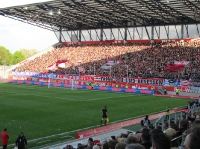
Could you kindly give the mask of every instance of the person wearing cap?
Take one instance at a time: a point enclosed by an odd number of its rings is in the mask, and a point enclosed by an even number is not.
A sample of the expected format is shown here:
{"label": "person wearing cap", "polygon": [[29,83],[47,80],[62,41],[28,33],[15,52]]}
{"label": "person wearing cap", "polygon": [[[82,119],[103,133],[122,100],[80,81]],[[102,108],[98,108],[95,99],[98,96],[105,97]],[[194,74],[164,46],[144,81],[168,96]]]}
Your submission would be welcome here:
{"label": "person wearing cap", "polygon": [[25,145],[27,145],[27,140],[23,133],[24,132],[21,132],[16,141],[16,143],[15,143],[18,148],[19,149],[25,149]]}
{"label": "person wearing cap", "polygon": [[6,131],[7,131],[7,129],[6,127],[2,133],[1,132],[1,137],[3,149],[7,149],[7,147],[9,136]]}

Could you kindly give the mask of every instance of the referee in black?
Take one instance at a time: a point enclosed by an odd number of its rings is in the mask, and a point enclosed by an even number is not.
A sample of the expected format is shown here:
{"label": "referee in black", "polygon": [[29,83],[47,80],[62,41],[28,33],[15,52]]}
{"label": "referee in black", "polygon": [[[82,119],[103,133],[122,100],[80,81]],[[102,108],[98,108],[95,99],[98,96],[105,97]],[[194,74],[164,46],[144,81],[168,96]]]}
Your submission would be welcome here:
{"label": "referee in black", "polygon": [[102,114],[103,113],[101,121],[101,126],[104,119],[105,120],[104,124],[106,125],[107,121],[107,107],[105,105],[104,109],[101,110]]}

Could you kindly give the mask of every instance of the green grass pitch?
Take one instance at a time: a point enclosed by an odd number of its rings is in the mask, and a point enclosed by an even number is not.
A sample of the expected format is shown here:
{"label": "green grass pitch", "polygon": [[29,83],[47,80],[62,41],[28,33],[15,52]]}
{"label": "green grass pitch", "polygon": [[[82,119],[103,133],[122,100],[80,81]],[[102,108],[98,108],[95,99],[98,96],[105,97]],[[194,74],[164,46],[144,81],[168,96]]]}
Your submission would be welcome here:
{"label": "green grass pitch", "polygon": [[[165,110],[167,104],[171,108],[179,107],[186,105],[188,101],[184,99],[170,98],[157,97],[146,95],[142,95],[126,93],[121,93],[101,91],[85,90],[79,90],[77,89],[73,90],[65,88],[60,88],[32,85],[13,84],[1,83],[0,86],[0,127],[2,131],[6,127],[10,136],[9,144],[14,144],[15,140],[21,131],[24,133],[28,140],[28,141],[32,140],[34,141],[29,142],[29,147],[65,140],[70,137],[65,134],[61,137],[53,136],[39,145],[38,142],[33,140],[39,138],[67,132],[88,127],[96,127],[100,124],[101,116],[101,109],[106,105],[108,109],[108,115],[111,122],[120,121],[124,119],[132,118],[137,116]],[[70,134],[74,138],[75,132]]]}

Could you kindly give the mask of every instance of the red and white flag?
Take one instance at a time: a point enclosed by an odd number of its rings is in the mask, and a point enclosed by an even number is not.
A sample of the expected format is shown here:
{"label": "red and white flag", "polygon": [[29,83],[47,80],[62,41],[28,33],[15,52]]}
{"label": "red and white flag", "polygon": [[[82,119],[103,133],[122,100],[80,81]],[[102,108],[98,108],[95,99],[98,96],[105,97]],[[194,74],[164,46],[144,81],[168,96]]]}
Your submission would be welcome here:
{"label": "red and white flag", "polygon": [[188,63],[189,65],[189,61],[174,61],[174,64],[182,64],[186,66]]}
{"label": "red and white flag", "polygon": [[51,65],[47,68],[48,70],[55,71],[56,69],[56,63],[52,65]]}
{"label": "red and white flag", "polygon": [[62,68],[66,68],[66,64],[65,63],[61,63],[57,65],[59,66],[57,67]]}

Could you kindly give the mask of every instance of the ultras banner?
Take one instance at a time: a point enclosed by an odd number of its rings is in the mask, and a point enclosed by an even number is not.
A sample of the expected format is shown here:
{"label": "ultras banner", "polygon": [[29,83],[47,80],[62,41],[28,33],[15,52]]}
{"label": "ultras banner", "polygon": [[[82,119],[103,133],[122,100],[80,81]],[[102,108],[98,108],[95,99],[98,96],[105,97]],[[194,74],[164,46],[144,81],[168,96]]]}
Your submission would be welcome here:
{"label": "ultras banner", "polygon": [[116,77],[100,76],[95,76],[94,79],[94,81],[102,81],[107,82],[105,81],[110,82],[108,81],[115,82],[119,82],[132,83],[147,84],[163,85],[164,81],[164,79],[162,78],[150,78],[146,79],[142,78],[128,78],[124,77],[120,78],[121,77]]}

